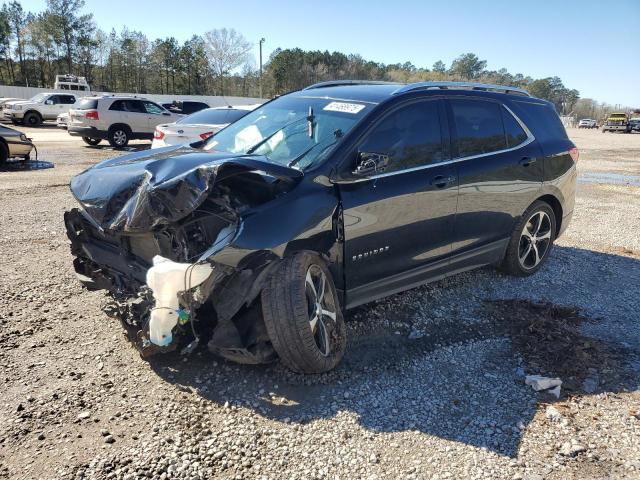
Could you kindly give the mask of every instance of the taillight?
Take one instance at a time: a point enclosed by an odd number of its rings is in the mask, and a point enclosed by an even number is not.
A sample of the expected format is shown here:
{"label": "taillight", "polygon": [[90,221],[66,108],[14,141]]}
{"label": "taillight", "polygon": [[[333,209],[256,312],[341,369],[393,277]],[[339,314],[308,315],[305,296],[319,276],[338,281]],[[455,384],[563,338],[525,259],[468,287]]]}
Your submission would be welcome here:
{"label": "taillight", "polygon": [[569,150],[569,153],[575,163],[577,163],[579,159],[579,152],[577,148],[575,147],[574,147]]}
{"label": "taillight", "polygon": [[211,136],[212,136],[214,132],[206,132],[199,135],[202,140],[206,140],[207,139]]}
{"label": "taillight", "polygon": [[98,111],[94,110],[92,110],[85,113],[85,118],[89,119],[98,120],[99,120],[99,118]]}
{"label": "taillight", "polygon": [[160,140],[164,138],[165,134],[165,133],[156,128],[154,131],[154,139]]}

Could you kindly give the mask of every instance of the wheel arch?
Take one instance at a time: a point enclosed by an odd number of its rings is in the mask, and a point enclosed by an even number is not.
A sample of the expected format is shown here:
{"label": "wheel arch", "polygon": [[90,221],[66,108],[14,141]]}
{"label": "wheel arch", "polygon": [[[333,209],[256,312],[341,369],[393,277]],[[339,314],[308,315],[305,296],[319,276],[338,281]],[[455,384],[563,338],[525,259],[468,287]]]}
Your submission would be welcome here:
{"label": "wheel arch", "polygon": [[119,122],[120,123],[115,123],[109,126],[108,130],[106,131],[110,132],[114,130],[116,128],[122,128],[128,131],[129,134],[132,134],[132,130],[130,126],[129,125],[125,123]]}
{"label": "wheel arch", "polygon": [[553,195],[549,194],[546,194],[536,199],[536,201],[541,201],[546,203],[553,209],[556,220],[556,229],[555,233],[556,237],[561,231],[561,227],[563,218],[563,208],[561,203],[559,199]]}
{"label": "wheel arch", "polygon": [[37,110],[33,109],[28,109],[30,110],[25,111],[23,117],[23,118],[30,114],[33,114],[37,115],[40,119],[40,121],[43,121],[43,117],[41,113]]}

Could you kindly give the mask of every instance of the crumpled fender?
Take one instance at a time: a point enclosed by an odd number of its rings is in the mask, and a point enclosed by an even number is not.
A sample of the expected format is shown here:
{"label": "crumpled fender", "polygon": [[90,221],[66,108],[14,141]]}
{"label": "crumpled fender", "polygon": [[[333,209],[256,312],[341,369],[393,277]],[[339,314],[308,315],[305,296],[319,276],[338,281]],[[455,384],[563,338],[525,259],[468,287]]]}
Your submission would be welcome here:
{"label": "crumpled fender", "polygon": [[104,161],[74,177],[71,181],[71,191],[86,213],[98,226],[105,230],[132,233],[148,232],[160,226],[180,221],[200,206],[210,194],[215,182],[236,174],[251,171],[263,172],[285,181],[298,181],[304,174],[299,170],[268,162],[263,156],[250,156],[205,152],[186,146],[159,149],[153,153],[141,152]]}

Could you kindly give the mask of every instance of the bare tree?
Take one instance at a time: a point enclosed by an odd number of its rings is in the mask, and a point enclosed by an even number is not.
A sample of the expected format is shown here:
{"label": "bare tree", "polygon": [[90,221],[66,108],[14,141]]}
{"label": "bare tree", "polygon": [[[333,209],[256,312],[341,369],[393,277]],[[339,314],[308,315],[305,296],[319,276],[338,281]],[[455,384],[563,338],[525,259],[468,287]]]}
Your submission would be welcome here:
{"label": "bare tree", "polygon": [[243,35],[233,29],[215,29],[205,33],[204,38],[205,38],[207,55],[214,73],[218,76],[220,84],[220,94],[224,95],[224,76],[229,74],[233,70],[245,63],[250,57],[250,52],[252,45],[245,39]]}

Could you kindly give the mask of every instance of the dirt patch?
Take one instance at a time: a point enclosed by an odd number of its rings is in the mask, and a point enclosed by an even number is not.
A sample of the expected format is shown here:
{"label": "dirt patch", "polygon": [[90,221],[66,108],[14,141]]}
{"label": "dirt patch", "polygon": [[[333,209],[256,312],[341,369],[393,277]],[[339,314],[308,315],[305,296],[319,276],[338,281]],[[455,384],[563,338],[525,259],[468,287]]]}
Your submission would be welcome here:
{"label": "dirt patch", "polygon": [[629,371],[625,361],[629,353],[620,346],[611,344],[583,335],[580,330],[580,325],[589,320],[577,308],[560,306],[549,303],[538,303],[522,300],[485,301],[487,314],[504,325],[512,339],[513,348],[522,355],[526,363],[527,373],[561,378],[563,391],[569,394],[585,393],[590,394],[600,391],[618,391],[632,385],[633,376]]}

